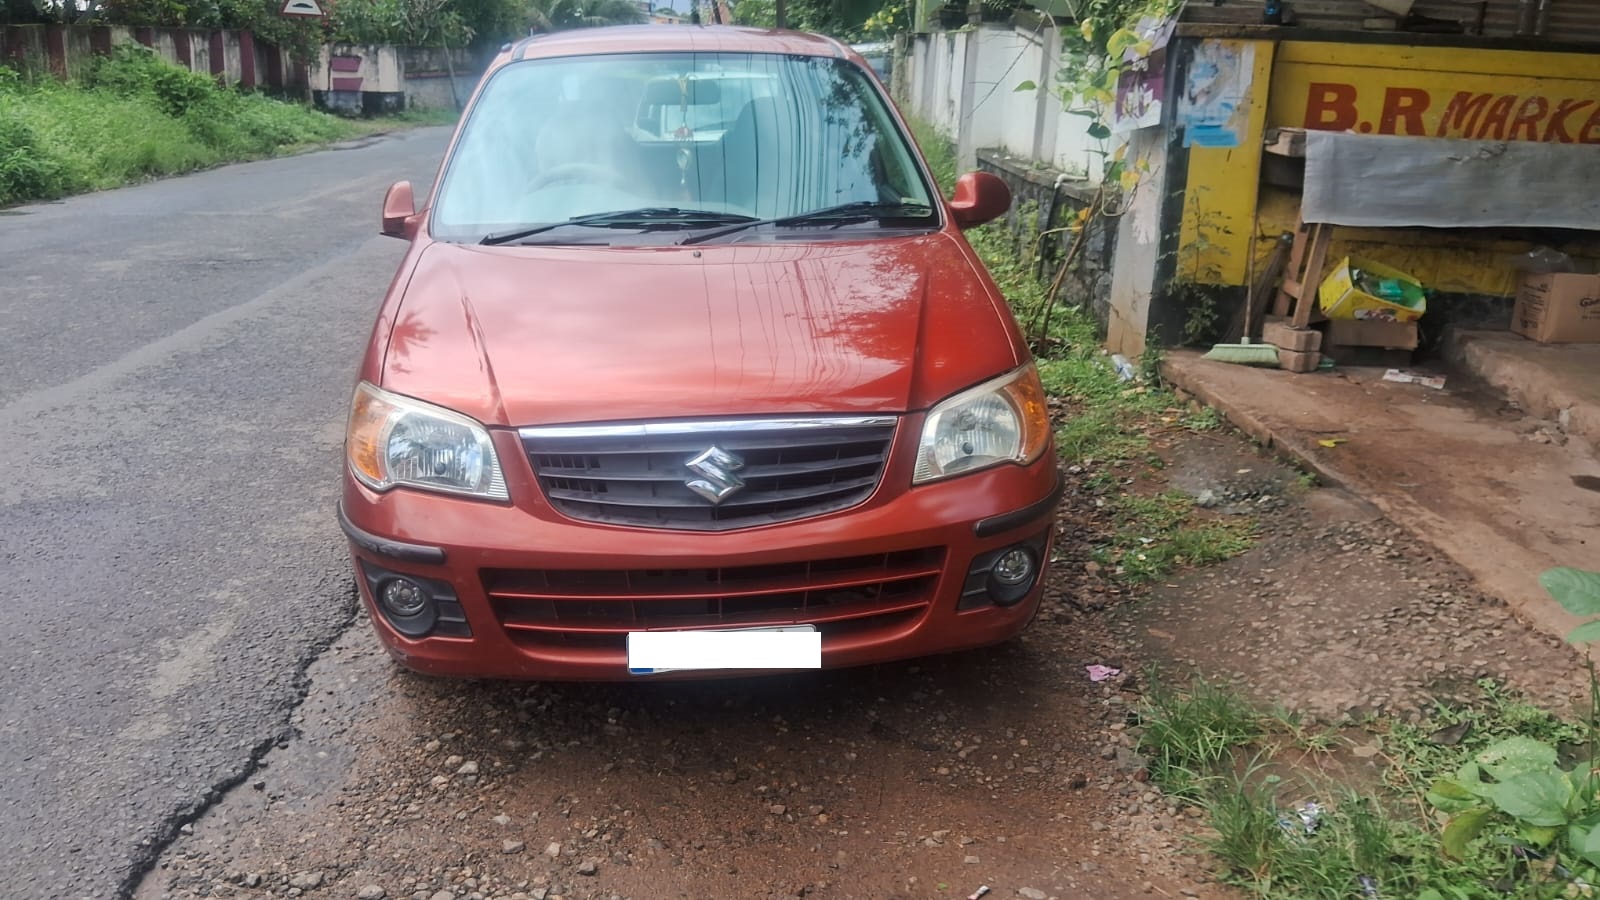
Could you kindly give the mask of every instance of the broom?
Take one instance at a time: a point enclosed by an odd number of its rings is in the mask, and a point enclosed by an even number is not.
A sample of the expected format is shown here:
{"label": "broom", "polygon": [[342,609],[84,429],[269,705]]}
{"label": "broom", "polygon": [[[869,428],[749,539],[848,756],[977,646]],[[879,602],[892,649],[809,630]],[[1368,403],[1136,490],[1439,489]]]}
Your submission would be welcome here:
{"label": "broom", "polygon": [[1249,337],[1243,337],[1239,343],[1227,343],[1214,345],[1212,349],[1203,355],[1203,359],[1243,365],[1273,368],[1279,367],[1278,348],[1271,344],[1252,343]]}
{"label": "broom", "polygon": [[[1253,320],[1253,310],[1256,296],[1266,292],[1258,290],[1254,282],[1254,252],[1250,256],[1250,272],[1247,276],[1247,297],[1243,318],[1243,335],[1238,343],[1218,343],[1201,358],[1228,363],[1273,368],[1279,367],[1278,349],[1275,345],[1252,343],[1249,334]],[[1273,248],[1275,257],[1281,250],[1281,246]]]}

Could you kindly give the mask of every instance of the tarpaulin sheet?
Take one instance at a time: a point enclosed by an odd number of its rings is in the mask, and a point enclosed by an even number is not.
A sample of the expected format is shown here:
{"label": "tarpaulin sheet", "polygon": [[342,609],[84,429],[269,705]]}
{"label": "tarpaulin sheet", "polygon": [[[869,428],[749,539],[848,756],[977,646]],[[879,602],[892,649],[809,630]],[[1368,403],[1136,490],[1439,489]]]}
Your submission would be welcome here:
{"label": "tarpaulin sheet", "polygon": [[1306,134],[1306,170],[1301,216],[1306,222],[1353,226],[1493,227],[1497,226],[1554,227],[1600,231],[1600,145],[1423,138],[1311,131]]}

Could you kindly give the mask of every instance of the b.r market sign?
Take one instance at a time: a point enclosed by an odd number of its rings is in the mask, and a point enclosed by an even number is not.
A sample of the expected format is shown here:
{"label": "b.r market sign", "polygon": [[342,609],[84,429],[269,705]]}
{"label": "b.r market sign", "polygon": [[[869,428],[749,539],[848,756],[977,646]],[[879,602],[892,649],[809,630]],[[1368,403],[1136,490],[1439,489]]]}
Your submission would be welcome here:
{"label": "b.r market sign", "polygon": [[[1417,50],[1397,51],[1387,47],[1359,46],[1335,59],[1305,59],[1313,54],[1286,44],[1274,77],[1269,119],[1277,126],[1386,135],[1600,145],[1600,81],[1570,77],[1578,72],[1569,54],[1530,54],[1512,51]],[[1485,71],[1460,71],[1476,61]],[[1539,74],[1540,67],[1548,67],[1549,76]]]}

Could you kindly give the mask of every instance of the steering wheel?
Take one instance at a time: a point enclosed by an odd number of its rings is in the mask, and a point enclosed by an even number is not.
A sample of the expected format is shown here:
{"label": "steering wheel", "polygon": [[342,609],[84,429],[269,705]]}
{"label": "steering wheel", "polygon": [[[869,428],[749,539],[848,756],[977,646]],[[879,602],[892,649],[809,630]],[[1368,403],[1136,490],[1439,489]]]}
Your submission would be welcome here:
{"label": "steering wheel", "polygon": [[531,191],[536,191],[557,183],[604,184],[619,188],[626,186],[623,174],[613,168],[591,163],[577,162],[557,165],[544,170],[531,178],[528,188]]}

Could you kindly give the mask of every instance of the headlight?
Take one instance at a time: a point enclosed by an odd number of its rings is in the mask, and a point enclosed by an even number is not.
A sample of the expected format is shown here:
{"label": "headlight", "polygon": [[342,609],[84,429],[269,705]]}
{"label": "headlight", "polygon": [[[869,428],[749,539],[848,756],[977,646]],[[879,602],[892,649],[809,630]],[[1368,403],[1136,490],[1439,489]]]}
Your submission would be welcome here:
{"label": "headlight", "polygon": [[351,472],[365,485],[380,492],[399,485],[500,500],[510,499],[488,431],[476,421],[460,413],[388,392],[362,381],[356,388],[349,420],[346,449]]}
{"label": "headlight", "polygon": [[1049,441],[1049,419],[1044,392],[1034,365],[1030,363],[1007,374],[949,398],[935,406],[925,419],[912,483],[918,484],[1011,462],[1029,464],[1039,458]]}

